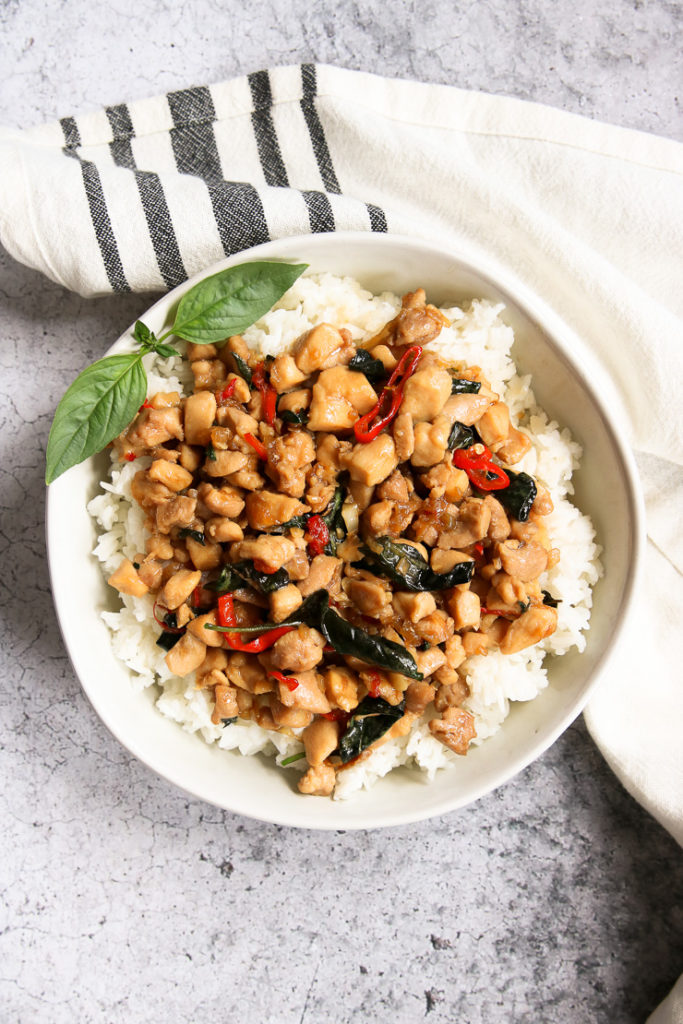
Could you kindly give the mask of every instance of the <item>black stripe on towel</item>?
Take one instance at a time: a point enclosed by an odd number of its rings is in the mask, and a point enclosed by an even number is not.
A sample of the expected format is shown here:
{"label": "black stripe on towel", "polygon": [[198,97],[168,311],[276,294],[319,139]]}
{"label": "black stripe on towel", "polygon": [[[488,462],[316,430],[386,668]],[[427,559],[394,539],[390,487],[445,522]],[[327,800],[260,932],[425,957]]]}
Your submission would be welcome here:
{"label": "black stripe on towel", "polygon": [[268,71],[259,71],[249,75],[248,79],[254,108],[251,117],[252,125],[262,168],[267,185],[275,187],[288,187],[289,183],[271,112],[272,102],[272,95]]}
{"label": "black stripe on towel", "polygon": [[335,229],[335,223],[332,209],[329,198],[324,193],[317,191],[302,191],[302,195],[306,204],[308,213],[311,232],[316,233],[333,232]]}
{"label": "black stripe on towel", "polygon": [[315,64],[301,64],[303,95],[301,102],[301,107],[308,129],[312,145],[325,190],[334,193],[341,193],[324,132],[314,101],[317,93],[317,80]]}
{"label": "black stripe on towel", "polygon": [[249,184],[224,181],[213,126],[215,110],[209,88],[201,87],[168,94],[168,102],[175,126],[170,133],[178,172],[195,175],[205,181],[224,252],[228,255],[270,239],[262,203],[256,189]]}
{"label": "black stripe on towel", "polygon": [[78,161],[81,169],[84,187],[94,231],[103,261],[106,274],[112,288],[116,291],[127,292],[131,290],[124,272],[110,219],[98,169],[92,161],[82,160],[76,149],[80,144],[80,134],[74,118],[65,118],[60,121],[65,139],[64,152]]}
{"label": "black stripe on towel", "polygon": [[368,203],[366,205],[370,221],[372,231],[377,232],[382,232],[386,233],[388,230],[386,216],[383,210],[375,205]]}
{"label": "black stripe on towel", "polygon": [[110,148],[115,164],[133,171],[160,274],[169,289],[186,280],[187,274],[180,252],[162,184],[157,173],[138,171],[132,149],[131,140],[135,134],[128,107],[124,104],[105,109],[114,135]]}

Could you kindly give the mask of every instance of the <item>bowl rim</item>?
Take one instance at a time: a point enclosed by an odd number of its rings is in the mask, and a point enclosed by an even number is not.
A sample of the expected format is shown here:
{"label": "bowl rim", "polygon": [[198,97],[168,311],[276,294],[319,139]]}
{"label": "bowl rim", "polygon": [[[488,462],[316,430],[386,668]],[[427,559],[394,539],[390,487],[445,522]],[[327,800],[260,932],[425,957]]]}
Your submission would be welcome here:
{"label": "bowl rim", "polygon": [[[314,808],[318,801],[302,801],[301,814],[262,813],[235,800],[218,801],[206,795],[200,786],[182,780],[182,771],[164,768],[112,721],[104,704],[79,667],[81,660],[78,646],[71,641],[70,631],[60,596],[62,587],[56,573],[55,546],[57,541],[58,487],[46,487],[46,545],[53,602],[64,645],[83,692],[101,721],[121,745],[150,770],[186,794],[227,811],[267,823],[320,831],[377,829],[409,824],[461,809],[508,782],[553,745],[579,715],[608,668],[634,611],[634,597],[642,571],[645,542],[645,511],[634,456],[607,413],[595,381],[612,382],[584,343],[548,304],[517,279],[513,272],[483,255],[450,245],[402,234],[354,231],[290,236],[265,242],[217,261],[158,298],[140,317],[149,319],[163,307],[165,316],[182,295],[198,282],[236,264],[267,258],[284,262],[300,257],[301,251],[334,242],[381,248],[400,246],[454,260],[507,296],[514,305],[547,336],[560,355],[569,363],[599,413],[622,469],[630,517],[630,540],[632,561],[622,593],[618,617],[611,631],[610,641],[598,656],[585,689],[558,720],[556,726],[509,759],[509,764],[492,779],[484,778],[477,784],[470,784],[464,796],[456,789],[425,811],[418,805],[392,814],[389,819],[369,824],[361,819],[341,822],[317,821]],[[104,356],[130,344],[132,325],[105,351]],[[589,377],[575,353],[576,348],[592,369]],[[353,803],[362,805],[362,792]],[[314,257],[309,265],[315,273]]]}

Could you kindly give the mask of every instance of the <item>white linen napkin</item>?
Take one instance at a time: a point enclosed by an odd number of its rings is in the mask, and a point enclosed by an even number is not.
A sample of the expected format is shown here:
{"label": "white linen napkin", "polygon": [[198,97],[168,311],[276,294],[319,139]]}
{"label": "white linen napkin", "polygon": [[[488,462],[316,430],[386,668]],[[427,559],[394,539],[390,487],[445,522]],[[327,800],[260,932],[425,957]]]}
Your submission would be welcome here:
{"label": "white linen napkin", "polygon": [[[393,231],[441,240],[467,254],[485,253],[547,302],[590,347],[614,385],[615,416],[622,416],[638,459],[647,501],[649,545],[640,606],[618,662],[588,706],[585,719],[598,746],[627,789],[683,844],[683,640],[683,542],[679,525],[683,491],[683,145],[654,136],[613,127],[528,102],[313,65],[280,67],[208,87],[188,89],[24,131],[0,130],[0,240],[14,257],[81,295],[167,289],[225,255],[282,235],[339,230]],[[657,1021],[682,1019],[680,1009]]]}

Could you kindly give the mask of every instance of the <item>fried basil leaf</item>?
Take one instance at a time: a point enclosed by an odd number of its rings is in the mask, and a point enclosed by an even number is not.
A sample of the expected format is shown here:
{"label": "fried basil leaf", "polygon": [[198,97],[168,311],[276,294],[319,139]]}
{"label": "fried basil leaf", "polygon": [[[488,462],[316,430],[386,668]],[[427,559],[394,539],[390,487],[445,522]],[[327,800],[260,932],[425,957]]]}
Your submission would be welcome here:
{"label": "fried basil leaf", "polygon": [[358,349],[356,353],[348,364],[348,368],[353,371],[363,373],[369,381],[374,382],[378,381],[386,375],[386,371],[383,364],[380,360],[375,358],[365,349]]}
{"label": "fried basil leaf", "polygon": [[189,537],[205,547],[205,537],[203,532],[189,528],[181,528],[178,534],[180,538],[184,538]]}
{"label": "fried basil leaf", "polygon": [[355,567],[365,569],[379,575],[383,575],[399,585],[401,589],[415,592],[445,590],[470,581],[474,572],[474,562],[469,560],[458,563],[448,573],[435,573],[419,551],[410,545],[383,536],[372,539],[361,545],[360,549],[364,557],[361,561],[352,563]]}
{"label": "fried basil leaf", "polygon": [[512,517],[520,522],[526,522],[532,505],[537,495],[537,487],[534,479],[524,472],[515,473],[508,469],[504,470],[510,479],[509,487],[495,491],[495,497]]}
{"label": "fried basil leaf", "polygon": [[329,607],[329,595],[324,589],[311,594],[290,618],[319,630],[331,646],[341,655],[351,655],[368,664],[407,676],[414,679],[422,679],[423,675],[419,671],[412,655],[401,645],[377,635],[373,635],[347,621],[334,610]]}
{"label": "fried basil leaf", "polygon": [[462,394],[474,394],[479,393],[481,386],[480,382],[462,378],[453,377],[451,395]]}
{"label": "fried basil leaf", "polygon": [[243,561],[230,566],[232,570],[246,582],[263,593],[270,593],[289,584],[290,578],[286,570],[282,567],[274,573],[264,573],[255,569],[253,562]]}
{"label": "fried basil leaf", "polygon": [[277,413],[283,421],[290,424],[301,426],[305,425],[308,421],[308,412],[304,409],[297,411],[287,409]]}
{"label": "fried basil leaf", "polygon": [[328,529],[329,535],[329,540],[325,547],[325,554],[336,556],[337,544],[347,536],[347,529],[341,511],[344,498],[344,492],[342,486],[337,486],[333,497],[328,507],[321,517]]}
{"label": "fried basil leaf", "polygon": [[381,698],[366,697],[354,711],[348,723],[346,732],[340,737],[337,752],[345,765],[383,736],[405,712],[405,700],[394,707]]}
{"label": "fried basil leaf", "polygon": [[244,379],[251,388],[252,385],[252,371],[244,359],[236,353],[231,352],[231,358],[233,359],[238,375]]}
{"label": "fried basil leaf", "polygon": [[449,435],[447,447],[451,450],[470,447],[475,444],[480,443],[481,439],[474,427],[465,425],[456,420],[452,427]]}
{"label": "fried basil leaf", "polygon": [[234,570],[232,566],[225,565],[216,579],[208,583],[204,584],[204,588],[212,591],[220,595],[233,591],[242,586],[244,581]]}
{"label": "fried basil leaf", "polygon": [[558,599],[553,598],[551,594],[548,591],[544,590],[542,591],[543,597],[543,604],[549,607],[554,608],[558,607],[559,603],[560,603]]}

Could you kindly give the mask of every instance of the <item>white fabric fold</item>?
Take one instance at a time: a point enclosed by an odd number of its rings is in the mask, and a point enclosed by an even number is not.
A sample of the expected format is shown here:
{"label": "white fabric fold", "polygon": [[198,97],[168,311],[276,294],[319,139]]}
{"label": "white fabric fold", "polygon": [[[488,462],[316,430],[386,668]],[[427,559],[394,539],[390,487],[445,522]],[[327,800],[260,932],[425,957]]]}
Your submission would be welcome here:
{"label": "white fabric fold", "polygon": [[[683,844],[683,541],[679,523],[683,497],[683,145],[647,134],[613,127],[536,104],[445,87],[390,80],[327,66],[280,67],[209,87],[190,89],[23,131],[0,130],[0,240],[15,258],[85,296],[116,290],[164,290],[227,254],[272,237],[328,230],[389,230],[439,240],[465,253],[484,253],[546,302],[587,345],[610,381],[643,477],[650,540],[639,608],[612,672],[590,703],[585,716],[592,736],[627,789]],[[681,1020],[680,997],[671,996],[669,1017],[665,1005],[652,1020]]]}

